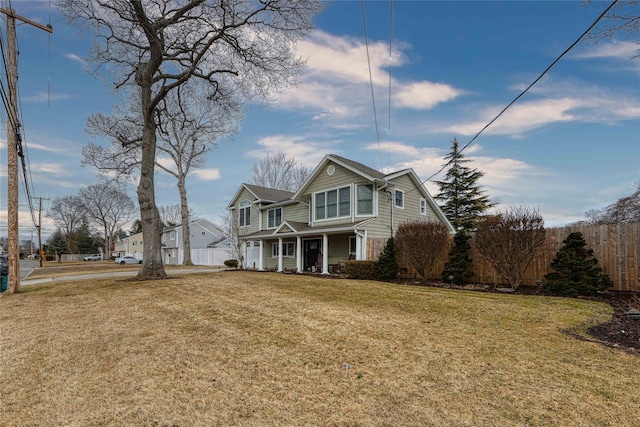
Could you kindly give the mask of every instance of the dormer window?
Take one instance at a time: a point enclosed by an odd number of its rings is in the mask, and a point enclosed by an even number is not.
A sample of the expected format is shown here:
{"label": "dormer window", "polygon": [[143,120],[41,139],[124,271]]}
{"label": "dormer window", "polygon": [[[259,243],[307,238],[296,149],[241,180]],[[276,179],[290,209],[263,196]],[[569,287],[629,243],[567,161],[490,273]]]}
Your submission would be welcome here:
{"label": "dormer window", "polygon": [[240,227],[249,226],[251,222],[250,215],[251,217],[250,206],[250,202],[245,200],[246,201],[244,201],[240,203],[239,212],[239,225]]}

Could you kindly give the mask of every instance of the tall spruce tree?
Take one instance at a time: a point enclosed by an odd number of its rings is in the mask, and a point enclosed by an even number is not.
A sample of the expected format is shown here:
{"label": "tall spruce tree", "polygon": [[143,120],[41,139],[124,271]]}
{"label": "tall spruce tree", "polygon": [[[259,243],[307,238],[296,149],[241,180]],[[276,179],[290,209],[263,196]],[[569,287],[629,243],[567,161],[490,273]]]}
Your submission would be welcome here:
{"label": "tall spruce tree", "polygon": [[477,181],[485,174],[475,169],[464,165],[469,162],[460,151],[458,141],[453,138],[451,152],[444,158],[447,162],[444,166],[448,168],[444,181],[435,181],[441,191],[434,198],[442,202],[441,208],[456,230],[462,230],[467,231],[475,229],[479,216],[493,205],[486,194],[480,187]]}
{"label": "tall spruce tree", "polygon": [[445,264],[442,274],[443,280],[449,281],[452,275],[454,283],[460,284],[466,281],[473,275],[470,271],[471,259],[468,254],[470,247],[467,241],[469,237],[467,232],[476,228],[480,215],[493,205],[477,182],[485,173],[464,165],[470,161],[460,152],[458,140],[454,137],[450,153],[445,157],[447,172],[443,181],[435,181],[441,191],[434,197],[443,203],[442,210],[457,231],[454,241],[454,245],[449,254],[449,259]]}

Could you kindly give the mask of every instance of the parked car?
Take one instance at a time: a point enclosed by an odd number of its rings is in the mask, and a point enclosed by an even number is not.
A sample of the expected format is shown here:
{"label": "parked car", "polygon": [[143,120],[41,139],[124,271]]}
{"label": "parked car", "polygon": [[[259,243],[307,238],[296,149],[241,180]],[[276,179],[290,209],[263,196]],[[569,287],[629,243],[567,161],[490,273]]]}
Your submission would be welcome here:
{"label": "parked car", "polygon": [[142,264],[142,260],[140,260],[132,256],[128,255],[122,257],[116,258],[114,262],[117,264],[122,264],[120,265],[127,264]]}
{"label": "parked car", "polygon": [[102,260],[102,259],[101,255],[97,254],[93,254],[83,257],[84,261],[98,261]]}
{"label": "parked car", "polygon": [[29,259],[38,259],[38,255],[34,253],[35,254],[31,254],[26,257]]}

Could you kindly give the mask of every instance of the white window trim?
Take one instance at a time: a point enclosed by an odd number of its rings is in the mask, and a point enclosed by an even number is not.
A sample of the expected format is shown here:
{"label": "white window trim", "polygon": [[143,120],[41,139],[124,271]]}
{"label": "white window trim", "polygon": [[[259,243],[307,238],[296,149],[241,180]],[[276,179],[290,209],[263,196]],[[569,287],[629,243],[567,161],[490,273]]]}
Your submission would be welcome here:
{"label": "white window trim", "polygon": [[[376,190],[374,184],[368,183],[370,184],[356,184],[354,191],[354,206],[355,216],[360,217],[371,217],[375,216],[376,206]],[[358,191],[359,186],[371,186],[372,192],[372,213],[359,213],[358,210],[358,196],[357,198]]]}
{"label": "white window trim", "polygon": [[[396,189],[395,188],[394,195],[394,207],[400,209],[404,209],[405,203],[404,190]],[[402,205],[400,206],[397,205],[397,194],[398,192],[402,194]]]}
{"label": "white window trim", "polygon": [[420,200],[419,211],[420,215],[426,216],[427,214],[427,202],[425,198],[420,198]]}
{"label": "white window trim", "polygon": [[[283,220],[283,212],[282,207],[278,207],[276,208],[268,209],[267,214],[267,229],[274,229],[278,227],[282,224]],[[274,224],[272,227],[269,223],[269,213],[274,210]],[[275,225],[276,216],[275,212],[276,210],[280,210],[280,223],[276,224]]]}
{"label": "white window trim", "polygon": [[[241,227],[250,227],[251,223],[251,205],[250,201],[246,200],[243,200],[238,206],[238,226]],[[245,210],[244,219],[245,219],[244,224],[241,224],[241,220],[242,216],[240,211]],[[246,210],[250,211],[249,212],[249,216],[247,218],[246,214]]]}
{"label": "white window trim", "polygon": [[[287,252],[286,248],[289,244],[292,249],[291,254],[283,254],[283,258],[294,258],[296,253],[295,248],[295,242],[282,242],[283,252]],[[272,244],[272,258],[278,258],[278,250],[279,244],[280,243],[276,242]]]}
{"label": "white window trim", "polygon": [[171,240],[175,240],[175,233],[176,235],[175,231],[171,231],[170,234],[169,239]]}
{"label": "white window trim", "polygon": [[[353,210],[353,199],[352,194],[354,193],[353,189],[351,185],[345,185],[338,187],[330,188],[326,190],[315,192],[312,195],[312,200],[313,204],[312,209],[312,214],[314,222],[334,221],[340,219],[351,218]],[[340,194],[340,190],[345,188],[349,188],[349,211],[348,215],[340,216],[340,200],[339,198]],[[336,211],[339,216],[328,218],[326,217],[327,211],[327,202],[328,200],[327,193],[336,190],[336,204]],[[316,195],[321,193],[325,193],[325,218],[318,219],[316,216]]]}

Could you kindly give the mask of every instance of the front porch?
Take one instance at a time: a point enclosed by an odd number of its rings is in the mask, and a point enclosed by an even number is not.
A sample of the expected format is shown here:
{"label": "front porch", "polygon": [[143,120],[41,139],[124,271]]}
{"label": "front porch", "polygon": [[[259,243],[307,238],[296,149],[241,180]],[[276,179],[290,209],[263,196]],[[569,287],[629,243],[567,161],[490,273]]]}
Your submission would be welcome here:
{"label": "front porch", "polygon": [[289,271],[315,273],[326,275],[337,273],[343,269],[346,262],[350,260],[366,260],[366,232],[358,232],[354,230],[350,232],[313,234],[307,233],[303,235],[291,233],[267,236],[253,236],[253,240],[246,239],[243,245],[244,267],[250,269],[255,269],[260,271],[271,270],[279,272]]}

